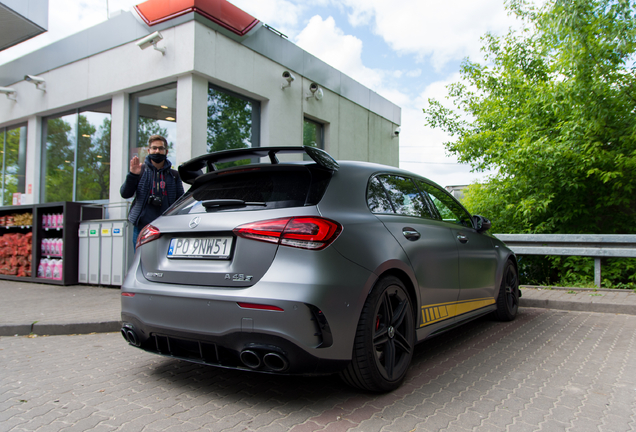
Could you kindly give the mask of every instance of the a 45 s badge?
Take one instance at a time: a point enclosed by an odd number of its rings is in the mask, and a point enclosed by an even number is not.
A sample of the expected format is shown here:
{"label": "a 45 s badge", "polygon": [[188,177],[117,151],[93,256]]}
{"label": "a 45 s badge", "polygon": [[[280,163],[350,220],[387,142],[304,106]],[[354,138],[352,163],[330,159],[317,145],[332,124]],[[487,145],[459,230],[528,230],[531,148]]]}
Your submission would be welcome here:
{"label": "a 45 s badge", "polygon": [[231,280],[234,282],[247,282],[252,281],[253,277],[252,275],[238,274],[226,274],[225,277],[226,280]]}

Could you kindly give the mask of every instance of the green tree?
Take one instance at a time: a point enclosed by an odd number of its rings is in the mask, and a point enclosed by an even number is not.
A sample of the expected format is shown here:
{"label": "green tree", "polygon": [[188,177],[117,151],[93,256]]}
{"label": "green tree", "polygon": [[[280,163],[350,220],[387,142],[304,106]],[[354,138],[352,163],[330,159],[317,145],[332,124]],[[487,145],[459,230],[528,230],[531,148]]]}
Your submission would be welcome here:
{"label": "green tree", "polygon": [[522,0],[511,0],[506,3],[508,10],[519,18],[523,27],[499,38],[489,33],[482,40],[486,63],[465,60],[461,67],[462,82],[449,85],[448,90],[455,109],[448,109],[438,101],[430,100],[424,111],[428,125],[444,129],[454,140],[445,144],[448,151],[478,171],[490,169],[497,173],[485,183],[470,185],[464,202],[472,212],[488,215],[492,219],[494,232],[563,233],[636,233],[636,199],[634,193],[636,186],[636,77],[634,73],[634,57],[636,50],[635,0],[550,0],[540,9]]}
{"label": "green tree", "polygon": [[318,124],[311,121],[305,120],[303,126],[303,145],[313,147],[320,147],[321,138],[320,135],[320,127]]}
{"label": "green tree", "polygon": [[86,117],[80,114],[79,119],[79,126],[80,130],[78,144],[77,192],[77,201],[103,200],[109,198],[110,152],[110,144],[111,122],[110,118],[104,118],[102,124],[98,129],[88,121]]}
{"label": "green tree", "polygon": [[[138,125],[137,146],[141,149],[148,148],[148,139],[153,135],[160,135],[167,138],[168,137],[168,133],[167,129],[161,126],[158,120],[151,118],[139,116],[138,121]],[[170,153],[173,149],[174,143],[168,140],[168,149]]]}
{"label": "green tree", "polygon": [[[251,147],[252,131],[252,108],[251,103],[247,101],[226,93],[209,88],[208,93],[207,147],[208,152],[212,152],[224,150],[247,148]],[[245,164],[250,162],[250,159],[219,164],[219,168]]]}
{"label": "green tree", "polygon": [[[24,187],[26,164],[24,160],[20,160],[20,153],[24,154],[26,152],[25,143],[26,127],[19,127],[6,130],[6,141],[4,147],[4,194],[3,205],[12,205],[13,194],[17,192],[25,193]],[[0,157],[0,167],[2,163],[2,157]]]}
{"label": "green tree", "polygon": [[[46,158],[45,202],[72,201],[73,181],[74,149],[74,135],[75,131],[70,123],[66,122],[64,117],[47,120]],[[74,120],[76,116],[67,116]]]}

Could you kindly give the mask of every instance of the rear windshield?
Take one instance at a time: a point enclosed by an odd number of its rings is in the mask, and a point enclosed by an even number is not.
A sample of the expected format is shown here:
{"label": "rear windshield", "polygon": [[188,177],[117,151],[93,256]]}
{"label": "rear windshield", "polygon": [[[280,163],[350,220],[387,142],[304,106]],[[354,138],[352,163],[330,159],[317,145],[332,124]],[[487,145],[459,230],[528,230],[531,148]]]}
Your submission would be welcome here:
{"label": "rear windshield", "polygon": [[167,215],[254,210],[295,207],[310,205],[316,205],[322,197],[331,176],[330,172],[321,169],[311,170],[305,167],[295,167],[291,169],[275,170],[271,169],[239,170],[235,173],[229,172],[210,176],[210,180],[195,189],[190,191],[165,214]]}

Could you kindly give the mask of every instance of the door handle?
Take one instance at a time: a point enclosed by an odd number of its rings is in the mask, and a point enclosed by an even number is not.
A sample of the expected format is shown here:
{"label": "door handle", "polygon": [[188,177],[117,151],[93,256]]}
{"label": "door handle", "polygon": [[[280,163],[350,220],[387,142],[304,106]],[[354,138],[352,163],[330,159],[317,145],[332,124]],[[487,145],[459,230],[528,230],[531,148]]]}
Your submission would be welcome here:
{"label": "door handle", "polygon": [[403,227],[403,234],[406,239],[410,241],[414,241],[418,240],[421,236],[419,232],[414,229],[409,227],[405,227],[404,229]]}
{"label": "door handle", "polygon": [[462,243],[467,243],[469,239],[468,238],[468,237],[462,234],[458,234],[457,237],[458,240]]}
{"label": "door handle", "polygon": [[406,239],[412,241],[419,240],[419,239],[422,235],[415,229],[410,227],[406,227],[402,228],[402,233]]}

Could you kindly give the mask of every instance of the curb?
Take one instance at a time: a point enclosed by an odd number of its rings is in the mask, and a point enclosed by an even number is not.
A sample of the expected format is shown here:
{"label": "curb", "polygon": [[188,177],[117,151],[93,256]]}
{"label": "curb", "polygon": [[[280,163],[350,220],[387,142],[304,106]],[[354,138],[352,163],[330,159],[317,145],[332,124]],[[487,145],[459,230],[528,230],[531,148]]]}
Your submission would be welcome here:
{"label": "curb", "polygon": [[121,321],[108,321],[106,322],[80,323],[58,324],[38,324],[0,325],[0,336],[23,336],[32,334],[41,335],[66,335],[77,334],[100,333],[119,332],[122,324]]}
{"label": "curb", "polygon": [[525,299],[521,296],[519,306],[522,307],[527,307],[542,308],[560,310],[586,312],[610,313],[619,314],[636,315],[636,308],[631,305],[591,303],[587,302],[574,302],[540,299]]}

